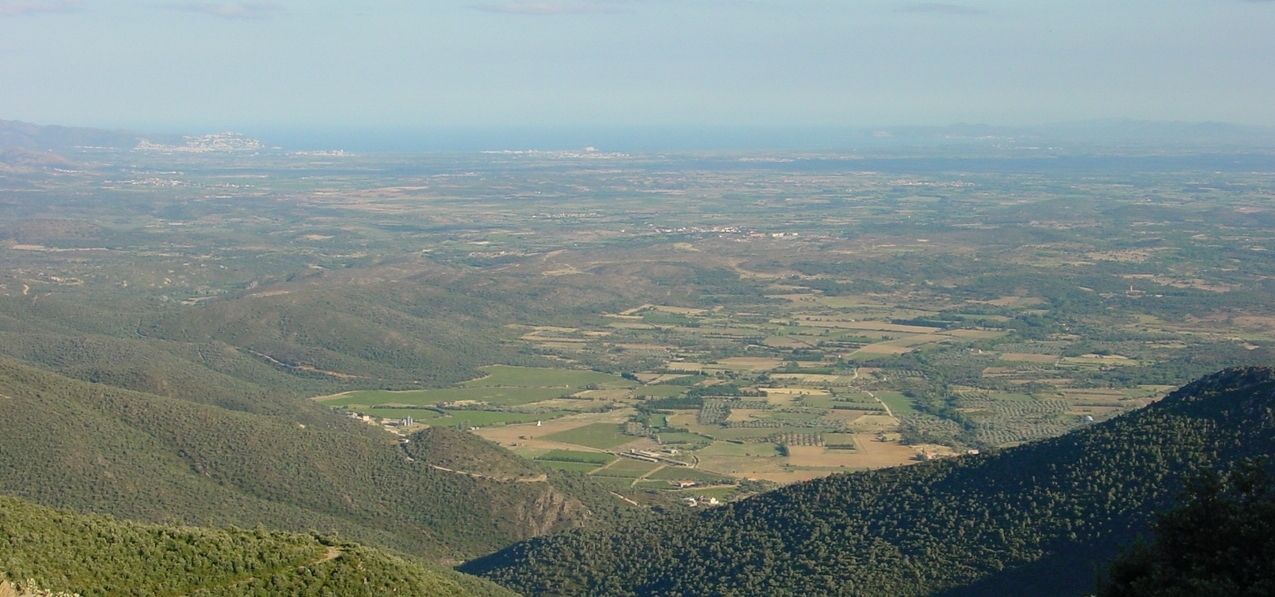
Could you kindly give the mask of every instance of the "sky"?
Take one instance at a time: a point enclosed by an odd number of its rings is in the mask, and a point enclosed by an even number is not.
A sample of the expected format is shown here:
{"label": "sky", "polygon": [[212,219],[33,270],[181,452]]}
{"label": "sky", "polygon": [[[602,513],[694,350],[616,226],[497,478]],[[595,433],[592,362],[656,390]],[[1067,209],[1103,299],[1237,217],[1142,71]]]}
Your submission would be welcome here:
{"label": "sky", "polygon": [[387,130],[405,128],[702,127],[828,127],[970,123],[1016,125],[1117,118],[1275,126],[1275,0],[976,0],[945,2],[866,0],[278,0],[270,1],[102,0],[0,0],[0,119],[161,132],[276,129]]}

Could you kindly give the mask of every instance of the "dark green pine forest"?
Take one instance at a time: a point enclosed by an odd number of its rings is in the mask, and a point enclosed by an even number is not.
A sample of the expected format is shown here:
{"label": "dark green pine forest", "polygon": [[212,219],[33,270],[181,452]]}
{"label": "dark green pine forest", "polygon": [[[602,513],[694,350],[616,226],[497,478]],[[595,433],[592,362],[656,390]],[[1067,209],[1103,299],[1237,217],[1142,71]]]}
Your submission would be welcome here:
{"label": "dark green pine forest", "polygon": [[616,529],[574,531],[521,543],[459,567],[526,594],[552,596],[679,596],[708,595],[875,596],[1078,595],[1090,591],[1105,562],[1140,534],[1148,531],[1154,513],[1172,508],[1189,477],[1275,453],[1275,370],[1268,368],[1230,369],[1188,384],[1153,406],[1064,436],[982,455],[857,474],[840,475],[792,486],[717,509],[628,524]]}

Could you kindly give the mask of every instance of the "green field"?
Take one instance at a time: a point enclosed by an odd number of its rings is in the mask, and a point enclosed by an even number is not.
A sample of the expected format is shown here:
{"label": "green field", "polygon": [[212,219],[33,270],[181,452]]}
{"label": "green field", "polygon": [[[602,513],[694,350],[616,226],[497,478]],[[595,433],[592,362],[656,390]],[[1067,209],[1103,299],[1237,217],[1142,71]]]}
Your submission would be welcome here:
{"label": "green field", "polygon": [[598,468],[598,465],[589,463],[539,460],[540,464],[559,470],[574,471],[584,473],[588,473]]}
{"label": "green field", "polygon": [[661,444],[680,444],[707,445],[713,441],[712,439],[695,433],[677,432],[659,433],[656,436]]}
{"label": "green field", "polygon": [[583,463],[589,463],[598,466],[606,465],[613,461],[618,457],[605,453],[589,452],[569,450],[551,450],[535,458],[536,460],[545,461],[553,461]]}
{"label": "green field", "polygon": [[904,417],[910,415],[915,414],[915,410],[910,399],[899,392],[893,391],[880,391],[876,393],[878,398],[888,406],[895,417]]}
{"label": "green field", "polygon": [[649,480],[646,479],[637,481],[632,486],[637,489],[641,489],[659,491],[667,491],[672,489],[675,487],[667,480]]}
{"label": "green field", "polygon": [[733,479],[717,474],[684,467],[668,466],[650,475],[647,479],[656,480],[687,480],[705,484],[726,483],[734,483]]}
{"label": "green field", "polygon": [[505,387],[570,389],[574,391],[582,390],[591,385],[601,388],[629,388],[638,384],[618,376],[592,371],[508,366],[504,365],[494,365],[480,368],[489,374],[485,377],[465,382],[461,386],[473,388]]}
{"label": "green field", "polygon": [[661,398],[679,396],[685,393],[689,388],[688,386],[666,385],[652,385],[638,387],[633,390],[635,396],[640,397]]}
{"label": "green field", "polygon": [[751,443],[739,444],[727,442],[717,442],[697,452],[697,454],[704,456],[718,455],[723,456],[745,456],[759,458],[765,458],[777,456],[776,447],[773,443]]}
{"label": "green field", "polygon": [[633,484],[633,478],[600,476],[596,475],[589,475],[592,479],[614,491],[626,491],[630,490]]}
{"label": "green field", "polygon": [[627,458],[621,458],[616,462],[604,468],[598,469],[591,474],[596,476],[629,478],[636,479],[664,465]]}
{"label": "green field", "polygon": [[620,433],[619,425],[606,423],[595,423],[545,436],[545,439],[601,449],[610,449],[635,440],[637,438]]}

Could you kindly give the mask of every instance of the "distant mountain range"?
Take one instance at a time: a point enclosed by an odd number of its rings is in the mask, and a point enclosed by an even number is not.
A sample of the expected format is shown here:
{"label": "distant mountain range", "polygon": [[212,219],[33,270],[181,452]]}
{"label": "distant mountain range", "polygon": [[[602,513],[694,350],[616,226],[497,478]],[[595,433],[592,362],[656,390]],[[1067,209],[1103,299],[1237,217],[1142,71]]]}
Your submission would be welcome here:
{"label": "distant mountain range", "polygon": [[107,130],[83,127],[45,126],[17,121],[0,120],[0,150],[20,150],[47,152],[57,152],[84,148],[132,149],[147,151],[192,152],[256,150],[268,148],[266,144],[241,134],[230,132],[200,135],[165,135],[141,134],[123,130]]}
{"label": "distant mountain range", "polygon": [[45,126],[17,121],[0,120],[0,148],[18,148],[36,151],[58,151],[82,147],[98,147],[122,149],[132,149],[144,138],[136,133],[119,130],[114,131],[82,127]]}
{"label": "distant mountain range", "polygon": [[[958,124],[943,126],[892,126],[871,128],[847,126],[592,127],[541,128],[511,127],[398,128],[366,131],[314,128],[274,131],[287,150],[341,148],[368,151],[454,150],[459,151],[518,148],[579,149],[591,144],[624,150],[729,149],[800,149],[948,145],[1035,147],[1064,146],[1071,150],[1102,148],[1119,149],[1190,149],[1208,151],[1266,150],[1275,147],[1275,127],[1257,127],[1215,122],[1190,123],[1121,119],[1105,119],[1021,126]],[[231,132],[199,135],[159,135],[81,127],[45,126],[22,122],[0,120],[0,148],[18,148],[35,151],[68,151],[80,148],[133,149],[172,152],[197,152],[271,149],[266,143]]]}

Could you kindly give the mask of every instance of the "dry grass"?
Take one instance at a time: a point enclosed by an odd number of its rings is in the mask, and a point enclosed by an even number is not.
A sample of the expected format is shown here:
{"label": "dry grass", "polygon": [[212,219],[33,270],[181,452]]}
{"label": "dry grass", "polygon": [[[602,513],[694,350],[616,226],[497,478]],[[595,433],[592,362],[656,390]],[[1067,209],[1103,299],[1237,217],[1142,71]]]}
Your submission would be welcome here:
{"label": "dry grass", "polygon": [[895,354],[904,354],[912,351],[913,349],[905,346],[883,343],[878,343],[865,346],[850,354],[884,354],[888,355]]}
{"label": "dry grass", "polygon": [[732,409],[726,421],[731,422],[746,421],[764,418],[767,411],[758,409]]}
{"label": "dry grass", "polygon": [[800,348],[808,348],[813,346],[812,344],[786,336],[772,336],[767,338],[763,342],[765,345],[777,348],[787,348],[791,349]]}
{"label": "dry grass", "polygon": [[788,446],[788,461],[790,465],[806,467],[856,467],[860,466],[857,452],[844,450],[832,450],[819,446]]}
{"label": "dry grass", "polygon": [[669,306],[653,306],[654,310],[665,312],[686,315],[698,315],[706,312],[706,309],[677,307]]}
{"label": "dry grass", "polygon": [[733,357],[719,360],[718,364],[734,369],[740,369],[756,371],[763,371],[773,369],[782,365],[783,361],[779,359],[772,358],[750,357]]}
{"label": "dry grass", "polygon": [[667,351],[675,349],[676,347],[666,345],[637,343],[617,343],[614,346],[628,350],[650,350],[654,351],[663,350]]}
{"label": "dry grass", "polygon": [[898,421],[892,417],[882,414],[868,414],[859,417],[851,421],[852,426],[864,428],[887,428],[892,429],[898,425]]}
{"label": "dry grass", "polygon": [[825,417],[832,420],[851,422],[874,411],[839,409],[835,410],[829,410]]}
{"label": "dry grass", "polygon": [[1007,334],[1005,332],[986,330],[957,329],[944,332],[945,335],[961,338],[988,339],[1001,337]]}
{"label": "dry grass", "polygon": [[603,452],[593,448],[543,438],[548,435],[577,428],[596,423],[611,423],[618,424],[627,420],[628,411],[621,410],[607,413],[590,413],[574,415],[551,421],[543,421],[539,427],[534,423],[519,424],[481,428],[472,432],[477,435],[506,447],[511,447],[516,444],[519,448],[548,450],[559,449]]}
{"label": "dry grass", "polygon": [[1024,353],[1005,353],[1001,355],[1000,360],[1018,362],[1043,363],[1052,363],[1058,361],[1060,357],[1056,355],[1048,355]]}

